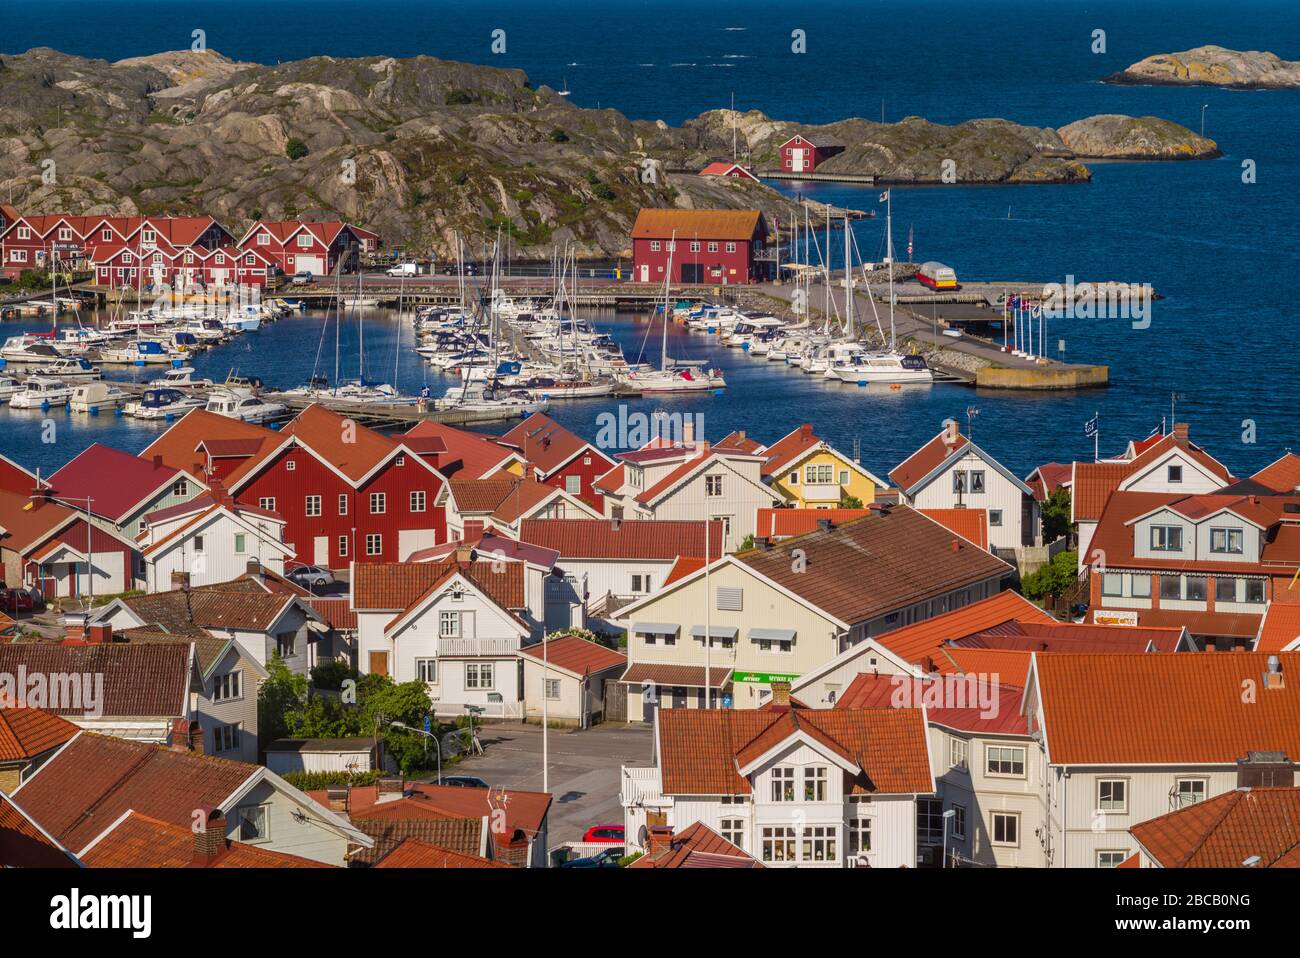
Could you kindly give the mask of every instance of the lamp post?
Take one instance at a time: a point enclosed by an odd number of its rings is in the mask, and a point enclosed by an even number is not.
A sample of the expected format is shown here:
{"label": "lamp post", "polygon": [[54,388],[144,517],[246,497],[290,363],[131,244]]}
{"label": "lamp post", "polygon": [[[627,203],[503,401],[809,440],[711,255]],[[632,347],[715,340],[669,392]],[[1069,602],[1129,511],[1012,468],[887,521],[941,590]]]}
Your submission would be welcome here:
{"label": "lamp post", "polygon": [[428,738],[433,740],[437,762],[437,772],[438,784],[441,785],[441,764],[440,745],[437,738],[433,733],[417,728],[408,725],[398,720],[394,720],[389,723],[391,727],[400,729],[426,736]]}
{"label": "lamp post", "polygon": [[947,868],[947,843],[948,825],[949,821],[955,817],[955,809],[948,809],[942,813],[943,825],[943,858],[941,868]]}

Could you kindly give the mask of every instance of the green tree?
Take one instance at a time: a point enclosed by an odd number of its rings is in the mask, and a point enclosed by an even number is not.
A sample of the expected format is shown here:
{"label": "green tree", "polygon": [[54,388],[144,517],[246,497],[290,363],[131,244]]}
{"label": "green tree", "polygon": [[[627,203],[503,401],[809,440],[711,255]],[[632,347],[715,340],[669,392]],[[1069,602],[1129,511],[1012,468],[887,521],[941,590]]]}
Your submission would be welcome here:
{"label": "green tree", "polygon": [[330,660],[319,664],[311,670],[311,683],[314,688],[336,691],[340,690],[344,681],[348,679],[357,679],[357,673],[345,662],[338,660]]}
{"label": "green tree", "polygon": [[1070,489],[1058,486],[1042,504],[1041,509],[1044,542],[1051,542],[1062,536],[1070,535],[1071,499]]}
{"label": "green tree", "polygon": [[1060,596],[1074,586],[1078,579],[1077,564],[1078,559],[1076,551],[1064,551],[1059,553],[1048,563],[1036,571],[1024,577],[1022,581],[1022,592],[1031,599],[1040,600],[1048,596]]}
{"label": "green tree", "polygon": [[278,652],[273,654],[268,665],[268,676],[258,690],[258,709],[259,737],[268,742],[295,734],[290,730],[291,722],[300,712],[307,700],[307,677],[289,671]]}
{"label": "green tree", "polygon": [[839,508],[844,509],[861,509],[864,507],[861,499],[842,490],[840,497]]}
{"label": "green tree", "polygon": [[286,143],[286,154],[290,160],[296,161],[306,156],[310,152],[308,146],[301,138],[295,136],[289,138]]}
{"label": "green tree", "polygon": [[737,549],[738,553],[749,551],[755,548],[755,538],[753,534],[748,534]]}

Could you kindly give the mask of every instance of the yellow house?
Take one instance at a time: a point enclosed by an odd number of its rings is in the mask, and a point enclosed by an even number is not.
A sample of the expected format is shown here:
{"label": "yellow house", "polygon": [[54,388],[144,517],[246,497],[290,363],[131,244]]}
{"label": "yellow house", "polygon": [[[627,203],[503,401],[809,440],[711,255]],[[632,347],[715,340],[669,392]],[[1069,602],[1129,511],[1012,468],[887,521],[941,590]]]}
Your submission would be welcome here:
{"label": "yellow house", "polygon": [[841,453],[814,434],[811,424],[804,424],[762,452],[768,458],[761,472],[765,480],[795,506],[801,508],[836,508],[844,495],[859,499],[864,508],[876,500],[877,491],[888,488],[888,484],[871,473],[851,458]]}

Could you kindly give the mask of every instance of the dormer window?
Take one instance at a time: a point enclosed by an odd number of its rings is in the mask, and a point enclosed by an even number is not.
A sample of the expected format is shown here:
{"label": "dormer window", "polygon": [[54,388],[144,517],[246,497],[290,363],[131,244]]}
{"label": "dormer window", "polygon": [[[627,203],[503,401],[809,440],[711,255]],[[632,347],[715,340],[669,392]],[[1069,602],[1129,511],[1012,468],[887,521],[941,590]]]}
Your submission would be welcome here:
{"label": "dormer window", "polygon": [[304,232],[298,235],[297,240],[297,244],[299,248],[309,248],[312,244],[312,238],[310,234]]}
{"label": "dormer window", "polygon": [[1182,528],[1177,526],[1152,526],[1150,534],[1150,547],[1152,551],[1161,552],[1182,552]]}
{"label": "dormer window", "polygon": [[1240,529],[1226,528],[1212,528],[1210,532],[1210,549],[1211,553],[1241,555],[1244,551],[1244,531]]}
{"label": "dormer window", "polygon": [[1170,483],[1181,483],[1183,469],[1181,465],[1169,465],[1167,468],[1167,481]]}
{"label": "dormer window", "polygon": [[106,242],[111,241],[113,235],[111,229],[105,229],[101,231],[101,241]]}
{"label": "dormer window", "polygon": [[142,242],[147,243],[147,244],[156,242],[156,233],[151,230],[146,230],[142,232]]}
{"label": "dormer window", "polygon": [[257,244],[260,246],[264,246],[269,245],[270,241],[269,233],[259,233],[257,237]]}

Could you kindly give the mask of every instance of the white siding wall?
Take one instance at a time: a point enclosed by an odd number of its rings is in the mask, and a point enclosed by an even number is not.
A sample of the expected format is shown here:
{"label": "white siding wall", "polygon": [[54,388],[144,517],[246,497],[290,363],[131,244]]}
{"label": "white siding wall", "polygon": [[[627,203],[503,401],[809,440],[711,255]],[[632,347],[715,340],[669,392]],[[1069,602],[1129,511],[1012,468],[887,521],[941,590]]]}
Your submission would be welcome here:
{"label": "white siding wall", "polygon": [[[991,548],[1016,549],[1022,546],[1022,514],[1023,492],[977,454],[970,453],[957,460],[909,499],[917,509],[967,507],[1002,511],[1002,526],[988,525],[989,541]],[[968,490],[960,494],[953,491],[953,475],[954,470],[984,471],[985,491],[981,493],[972,493]]]}

